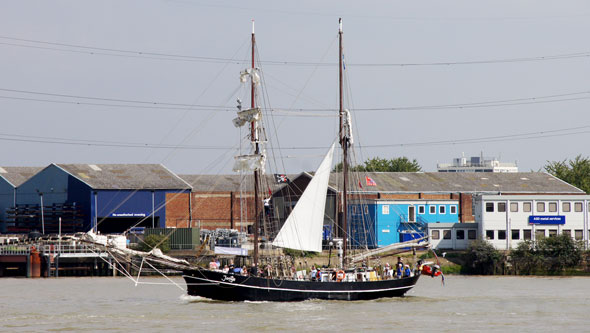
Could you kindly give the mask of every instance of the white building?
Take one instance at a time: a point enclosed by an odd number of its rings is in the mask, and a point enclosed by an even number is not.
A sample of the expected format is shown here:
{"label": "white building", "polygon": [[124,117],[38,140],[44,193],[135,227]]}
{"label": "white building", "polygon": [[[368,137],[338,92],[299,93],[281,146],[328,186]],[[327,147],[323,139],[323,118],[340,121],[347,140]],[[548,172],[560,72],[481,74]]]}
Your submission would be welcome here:
{"label": "white building", "polygon": [[437,164],[437,168],[438,172],[510,172],[519,172],[516,163],[501,163],[495,158],[485,158],[482,156],[474,156],[469,159],[463,156],[464,157],[454,158],[452,164],[444,163]]}
{"label": "white building", "polygon": [[428,228],[429,240],[432,248],[439,250],[446,249],[460,250],[467,249],[471,241],[478,239],[478,224],[474,223],[429,223]]}
{"label": "white building", "polygon": [[488,241],[497,249],[507,250],[515,247],[524,240],[535,240],[541,237],[549,237],[560,234],[566,234],[577,240],[582,241],[588,249],[589,233],[589,222],[588,224],[590,196],[586,195],[533,194],[525,195],[479,195],[474,198],[474,209],[475,219],[479,225],[479,237]]}

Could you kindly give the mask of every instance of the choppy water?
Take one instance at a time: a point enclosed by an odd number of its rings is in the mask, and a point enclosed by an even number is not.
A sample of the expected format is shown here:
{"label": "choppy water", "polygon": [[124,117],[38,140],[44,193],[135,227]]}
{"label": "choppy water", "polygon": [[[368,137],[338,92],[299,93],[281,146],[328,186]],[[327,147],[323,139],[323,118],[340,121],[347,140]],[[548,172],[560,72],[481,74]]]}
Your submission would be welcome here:
{"label": "choppy water", "polygon": [[[190,332],[213,331],[217,332],[332,331],[354,332],[361,331],[383,332],[497,331],[525,331],[590,330],[590,278],[581,277],[555,278],[521,277],[477,277],[447,276],[446,285],[442,287],[439,279],[421,278],[417,286],[403,298],[353,302],[321,301],[308,301],[296,303],[227,303],[186,296],[183,291],[172,285],[135,285],[126,278],[0,279],[0,330],[8,332],[71,331],[91,331]],[[146,282],[167,283],[165,279],[148,278]],[[178,277],[173,279],[184,288],[184,281]]]}

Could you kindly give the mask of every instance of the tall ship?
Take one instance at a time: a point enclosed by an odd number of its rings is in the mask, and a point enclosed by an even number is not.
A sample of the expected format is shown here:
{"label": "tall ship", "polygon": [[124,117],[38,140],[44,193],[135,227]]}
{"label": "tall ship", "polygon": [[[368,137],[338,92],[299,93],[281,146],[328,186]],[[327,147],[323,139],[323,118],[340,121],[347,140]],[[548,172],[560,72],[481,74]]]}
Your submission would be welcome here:
{"label": "tall ship", "polygon": [[[259,69],[255,65],[255,48],[256,42],[253,22],[251,38],[252,50],[252,66],[241,73],[242,82],[250,83],[250,109],[243,110],[239,107],[238,117],[233,121],[235,126],[248,126],[253,153],[236,157],[237,170],[247,167],[253,171],[255,216],[252,256],[251,263],[242,269],[223,270],[214,263],[205,268],[193,266],[182,269],[189,295],[227,301],[301,301],[311,299],[334,300],[364,300],[402,296],[415,285],[422,274],[437,275],[436,267],[421,263],[412,270],[403,266],[387,267],[378,273],[366,267],[357,267],[353,265],[371,254],[353,257],[349,251],[348,201],[349,179],[349,150],[352,145],[351,117],[349,112],[343,108],[343,73],[342,20],[339,24],[339,134],[332,144],[307,187],[278,231],[271,239],[266,239],[265,247],[289,249],[299,251],[322,252],[322,233],[328,184],[336,143],[341,149],[342,198],[339,224],[343,234],[337,245],[340,259],[337,267],[312,268],[311,274],[296,270],[294,266],[271,269],[261,264],[259,250],[261,241],[259,233],[263,223],[269,222],[262,210],[261,179],[264,169],[265,153],[261,146],[265,140],[260,139],[263,113],[256,103],[256,96],[261,82]],[[399,249],[411,250],[420,247],[428,247],[427,237],[411,242],[398,244]]]}

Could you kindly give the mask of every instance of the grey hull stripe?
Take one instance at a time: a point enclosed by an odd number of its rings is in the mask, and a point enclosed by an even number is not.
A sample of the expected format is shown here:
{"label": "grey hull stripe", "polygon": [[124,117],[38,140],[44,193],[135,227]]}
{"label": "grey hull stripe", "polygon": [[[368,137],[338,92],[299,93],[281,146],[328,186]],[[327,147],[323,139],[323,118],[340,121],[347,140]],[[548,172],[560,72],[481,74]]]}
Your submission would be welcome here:
{"label": "grey hull stripe", "polygon": [[183,277],[186,277],[199,280],[206,281],[213,284],[222,284],[231,286],[236,287],[248,288],[268,290],[289,291],[293,292],[297,292],[314,293],[312,292],[321,293],[355,293],[376,292],[389,291],[403,289],[408,289],[413,288],[415,284],[409,286],[390,288],[382,289],[360,290],[312,290],[290,289],[284,288],[264,287],[254,286],[224,282],[191,276],[183,275]]}

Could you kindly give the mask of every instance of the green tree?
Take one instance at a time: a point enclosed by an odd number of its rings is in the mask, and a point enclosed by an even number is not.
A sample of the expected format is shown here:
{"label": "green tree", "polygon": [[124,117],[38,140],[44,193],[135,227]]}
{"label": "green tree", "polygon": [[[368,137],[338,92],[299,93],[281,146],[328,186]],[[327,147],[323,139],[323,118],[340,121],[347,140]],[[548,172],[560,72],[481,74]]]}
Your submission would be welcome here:
{"label": "green tree", "polygon": [[[417,172],[423,170],[419,164],[416,159],[410,160],[406,157],[401,157],[389,159],[376,157],[366,160],[363,165],[359,165],[350,167],[350,171],[369,172]],[[338,163],[333,170],[338,172],[342,171],[342,163]]]}
{"label": "green tree", "polygon": [[144,238],[144,241],[140,243],[139,248],[141,251],[150,252],[154,247],[158,247],[164,254],[170,251],[169,239],[167,235],[158,235],[152,234],[148,235]]}
{"label": "green tree", "polygon": [[572,160],[554,161],[548,161],[548,164],[544,166],[545,171],[554,176],[581,189],[586,193],[590,193],[590,158],[579,155]]}
{"label": "green tree", "polygon": [[582,251],[581,244],[575,242],[569,235],[561,234],[561,235],[549,237],[543,237],[536,242],[528,241],[521,242],[510,254],[512,263],[520,274],[533,274],[539,272],[545,272],[551,274],[559,274],[568,268],[573,268],[581,263],[582,259]]}
{"label": "green tree", "polygon": [[465,255],[465,268],[468,273],[486,275],[494,274],[494,269],[501,256],[499,252],[488,242],[484,240],[475,240],[470,243]]}
{"label": "green tree", "polygon": [[535,249],[534,243],[530,240],[526,240],[518,244],[518,246],[510,252],[510,259],[514,267],[518,274],[530,275],[535,273],[543,266],[542,264],[543,260],[540,255]]}
{"label": "green tree", "polygon": [[553,274],[560,273],[567,268],[572,268],[578,265],[582,259],[582,252],[580,244],[576,243],[569,235],[562,234],[557,236],[542,238],[537,243],[537,250],[544,260],[544,265],[547,271]]}

